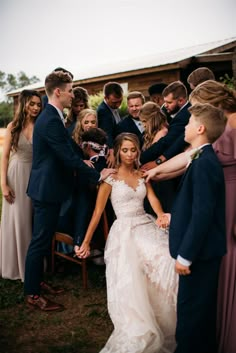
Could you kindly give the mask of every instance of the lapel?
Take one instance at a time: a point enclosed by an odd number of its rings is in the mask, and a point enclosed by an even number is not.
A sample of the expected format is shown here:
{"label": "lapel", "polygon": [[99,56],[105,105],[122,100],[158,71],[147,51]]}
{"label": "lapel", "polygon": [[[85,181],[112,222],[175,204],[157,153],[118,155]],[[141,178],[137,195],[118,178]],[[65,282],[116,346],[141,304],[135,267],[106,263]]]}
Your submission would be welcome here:
{"label": "lapel", "polygon": [[178,190],[180,189],[184,181],[184,180],[193,166],[194,163],[196,163],[197,159],[202,157],[204,154],[205,152],[205,154],[212,149],[212,145],[207,145],[199,149],[203,152],[200,152],[199,157],[192,160],[187,168],[180,181],[178,186]]}

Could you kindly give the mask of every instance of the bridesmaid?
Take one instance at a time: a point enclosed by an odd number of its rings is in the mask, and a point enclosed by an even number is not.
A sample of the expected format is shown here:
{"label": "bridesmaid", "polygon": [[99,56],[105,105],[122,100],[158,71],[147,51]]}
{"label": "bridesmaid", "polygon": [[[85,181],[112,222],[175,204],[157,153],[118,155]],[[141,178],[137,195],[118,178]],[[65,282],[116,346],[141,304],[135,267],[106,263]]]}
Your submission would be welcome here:
{"label": "bridesmaid", "polygon": [[1,163],[1,185],[3,200],[2,206],[0,244],[0,275],[4,278],[15,280],[20,278],[23,283],[24,279],[25,258],[27,250],[32,236],[32,207],[31,202],[26,193],[32,161],[32,140],[34,123],[42,108],[41,96],[37,91],[29,90],[24,90],[20,93],[18,108],[15,116],[12,122],[8,124],[4,141]]}

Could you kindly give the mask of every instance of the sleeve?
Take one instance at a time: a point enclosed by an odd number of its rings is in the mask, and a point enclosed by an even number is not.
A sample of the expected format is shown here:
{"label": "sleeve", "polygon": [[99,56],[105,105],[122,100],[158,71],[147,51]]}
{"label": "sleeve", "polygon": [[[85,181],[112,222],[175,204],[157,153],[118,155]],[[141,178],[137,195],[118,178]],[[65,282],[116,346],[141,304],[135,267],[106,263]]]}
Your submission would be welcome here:
{"label": "sleeve", "polygon": [[[157,159],[160,155],[164,155],[165,151],[179,138],[183,136],[184,128],[185,126],[179,118],[180,121],[177,121],[177,123],[173,123],[173,125],[170,125],[169,130],[166,136],[163,137],[149,148],[141,153],[141,157],[140,158],[141,164],[145,164],[146,163]],[[183,138],[179,141],[182,143]]]}
{"label": "sleeve", "polygon": [[111,186],[113,186],[114,180],[112,177],[112,176],[109,175],[104,181],[106,183],[110,185]]}
{"label": "sleeve", "polygon": [[108,138],[108,142],[107,143],[109,147],[109,148],[113,148],[114,130],[114,123],[113,119],[112,112],[108,112],[103,109],[101,109],[97,111],[98,121],[98,127],[102,129],[106,132]]}
{"label": "sleeve", "polygon": [[218,176],[216,165],[209,160],[210,159],[204,160],[198,159],[192,163],[194,163],[191,168],[193,169],[193,183],[192,185],[193,199],[191,217],[179,249],[178,253],[181,257],[190,261],[194,261],[195,260],[204,244],[209,232],[209,229],[215,220],[214,219],[214,211],[216,202],[216,198],[215,196],[220,188],[222,187],[220,182],[222,181]]}
{"label": "sleeve", "polygon": [[53,151],[57,157],[63,164],[66,167],[73,169],[78,169],[79,173],[89,178],[93,182],[98,182],[100,175],[95,169],[87,166],[80,157],[75,151],[73,147],[73,141],[69,136],[67,131],[61,123],[59,119],[52,119],[47,125],[46,131],[44,136],[48,144]]}
{"label": "sleeve", "polygon": [[184,139],[184,134],[181,134],[175,142],[163,153],[164,157],[168,160],[180,153],[182,153],[187,146],[189,146],[189,145]]}

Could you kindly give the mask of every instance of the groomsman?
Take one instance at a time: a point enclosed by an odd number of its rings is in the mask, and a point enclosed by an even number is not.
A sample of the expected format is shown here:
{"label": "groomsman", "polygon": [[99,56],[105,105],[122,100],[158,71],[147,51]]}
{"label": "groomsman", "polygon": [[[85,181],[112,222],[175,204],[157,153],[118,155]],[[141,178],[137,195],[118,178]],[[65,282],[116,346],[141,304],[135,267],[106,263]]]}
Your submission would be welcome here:
{"label": "groomsman", "polygon": [[113,145],[113,141],[116,135],[116,128],[117,124],[121,121],[118,108],[119,108],[122,102],[123,96],[123,88],[119,83],[115,82],[109,82],[104,85],[104,101],[98,106],[97,111],[98,123],[98,127],[104,130],[108,137],[109,154],[107,159],[108,167],[113,167],[115,162],[114,160]]}
{"label": "groomsman", "polygon": [[179,81],[175,81],[167,86],[163,91],[164,102],[164,106],[167,112],[171,116],[171,120],[169,124],[169,130],[166,136],[163,137],[155,143],[149,148],[141,153],[140,161],[144,165],[142,169],[148,170],[165,161],[171,158],[175,155],[181,152],[186,144],[184,140],[184,128],[188,123],[190,115],[188,109],[190,106],[188,99],[187,89],[183,83]]}
{"label": "groomsman", "polygon": [[128,112],[129,114],[119,123],[118,124],[116,130],[116,135],[121,134],[119,133],[125,132],[134,133],[138,137],[140,142],[140,146],[142,147],[143,141],[143,134],[144,130],[143,125],[139,118],[139,113],[142,106],[145,102],[145,98],[143,94],[142,93],[137,91],[133,91],[128,94],[127,99],[127,104]]}

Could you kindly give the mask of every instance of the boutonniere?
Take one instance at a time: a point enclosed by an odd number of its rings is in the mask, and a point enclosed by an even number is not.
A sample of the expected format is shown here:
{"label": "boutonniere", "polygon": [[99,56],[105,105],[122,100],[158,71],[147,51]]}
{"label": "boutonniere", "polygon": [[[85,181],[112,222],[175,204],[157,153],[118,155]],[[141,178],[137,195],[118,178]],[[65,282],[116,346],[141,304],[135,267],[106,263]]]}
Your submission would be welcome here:
{"label": "boutonniere", "polygon": [[200,155],[203,151],[202,149],[198,149],[194,151],[190,156],[191,160],[193,160],[198,159]]}
{"label": "boutonniere", "polygon": [[188,162],[186,167],[187,169],[192,162],[194,160],[198,159],[200,155],[203,151],[202,149],[197,148],[191,151],[190,152],[188,156]]}

